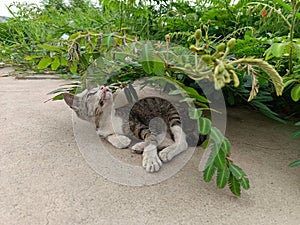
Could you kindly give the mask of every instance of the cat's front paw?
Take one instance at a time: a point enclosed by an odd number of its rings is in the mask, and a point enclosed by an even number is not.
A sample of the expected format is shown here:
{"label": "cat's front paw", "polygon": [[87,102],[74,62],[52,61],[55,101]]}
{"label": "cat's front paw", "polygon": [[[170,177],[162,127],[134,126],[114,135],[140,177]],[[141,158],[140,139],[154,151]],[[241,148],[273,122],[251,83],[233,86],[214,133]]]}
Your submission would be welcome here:
{"label": "cat's front paw", "polygon": [[180,144],[174,144],[169,146],[165,148],[161,151],[160,150],[159,155],[160,159],[164,162],[167,162],[174,158],[175,156],[184,151],[188,148],[188,146],[186,142],[184,142]]}
{"label": "cat's front paw", "polygon": [[128,137],[121,135],[115,135],[117,134],[113,135],[107,137],[107,141],[111,143],[114,147],[119,148],[119,149],[126,148],[130,145],[131,141]]}
{"label": "cat's front paw", "polygon": [[167,162],[171,160],[174,156],[173,152],[175,151],[176,146],[170,146],[166,148],[159,152],[159,156],[160,158],[163,162]]}
{"label": "cat's front paw", "polygon": [[154,146],[155,148],[154,149],[149,151],[147,148],[148,146],[145,149],[145,150],[143,154],[143,160],[142,164],[143,168],[145,168],[147,172],[153,173],[158,171],[162,165],[162,163],[157,154],[157,150],[155,146]]}
{"label": "cat's front paw", "polygon": [[141,154],[143,152],[146,145],[146,142],[140,142],[138,143],[137,143],[131,147],[131,148],[134,153]]}

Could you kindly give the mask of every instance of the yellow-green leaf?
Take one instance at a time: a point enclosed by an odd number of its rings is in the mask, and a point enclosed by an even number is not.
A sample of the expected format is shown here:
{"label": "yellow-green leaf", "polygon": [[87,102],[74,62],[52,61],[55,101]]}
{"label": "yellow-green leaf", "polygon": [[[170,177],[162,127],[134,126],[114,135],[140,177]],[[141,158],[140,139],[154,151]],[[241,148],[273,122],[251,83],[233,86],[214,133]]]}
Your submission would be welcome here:
{"label": "yellow-green leaf", "polygon": [[55,71],[57,70],[60,65],[60,58],[59,57],[55,57],[52,63],[51,64],[51,69]]}
{"label": "yellow-green leaf", "polygon": [[39,63],[38,65],[38,69],[44,69],[48,67],[50,64],[51,66],[52,60],[52,58],[50,57],[44,57],[46,58],[42,58]]}
{"label": "yellow-green leaf", "polygon": [[202,111],[200,109],[192,107],[189,107],[189,117],[192,119],[198,120],[201,116],[202,115]]}
{"label": "yellow-green leaf", "polygon": [[25,60],[29,61],[34,59],[41,58],[44,56],[40,56],[34,55],[32,56],[25,56]]}
{"label": "yellow-green leaf", "polygon": [[200,117],[199,124],[199,132],[204,135],[206,135],[210,133],[211,129],[211,121],[209,119],[202,117],[201,119]]}
{"label": "yellow-green leaf", "polygon": [[60,64],[63,66],[68,66],[68,62],[66,58],[62,56],[60,58]]}
{"label": "yellow-green leaf", "polygon": [[74,74],[75,73],[77,72],[77,62],[73,61],[71,64],[70,68],[70,72]]}
{"label": "yellow-green leaf", "polygon": [[293,100],[293,101],[297,102],[300,98],[300,84],[298,84],[294,86],[291,91],[291,97]]}

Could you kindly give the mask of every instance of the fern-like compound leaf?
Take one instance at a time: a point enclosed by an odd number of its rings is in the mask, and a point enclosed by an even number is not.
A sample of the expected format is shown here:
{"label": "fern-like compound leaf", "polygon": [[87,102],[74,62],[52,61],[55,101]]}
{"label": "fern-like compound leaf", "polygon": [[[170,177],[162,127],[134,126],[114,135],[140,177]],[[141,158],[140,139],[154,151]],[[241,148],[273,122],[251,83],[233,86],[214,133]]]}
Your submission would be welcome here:
{"label": "fern-like compound leaf", "polygon": [[242,179],[245,175],[246,177],[246,173],[239,167],[233,164],[230,164],[229,167],[229,169],[233,175],[236,179]]}
{"label": "fern-like compound leaf", "polygon": [[214,163],[210,164],[204,171],[204,181],[207,182],[211,181],[212,178],[215,172],[216,168],[214,164]]}
{"label": "fern-like compound leaf", "polygon": [[240,184],[233,174],[231,173],[228,181],[229,187],[232,193],[237,196],[240,196]]}
{"label": "fern-like compound leaf", "polygon": [[226,169],[224,168],[227,167],[226,160],[226,156],[224,151],[220,149],[218,152],[218,153],[215,158],[215,164],[218,168],[222,169]]}
{"label": "fern-like compound leaf", "polygon": [[250,188],[249,179],[245,177],[244,177],[238,181],[240,182],[240,183],[242,187],[246,190],[248,190]]}
{"label": "fern-like compound leaf", "polygon": [[229,167],[226,167],[223,169],[218,168],[217,175],[217,184],[218,188],[222,189],[223,188],[225,187],[227,183],[229,178],[230,172],[228,168]]}
{"label": "fern-like compound leaf", "polygon": [[226,155],[229,155],[230,153],[231,144],[230,144],[229,140],[225,137],[221,146],[222,151],[224,151]]}

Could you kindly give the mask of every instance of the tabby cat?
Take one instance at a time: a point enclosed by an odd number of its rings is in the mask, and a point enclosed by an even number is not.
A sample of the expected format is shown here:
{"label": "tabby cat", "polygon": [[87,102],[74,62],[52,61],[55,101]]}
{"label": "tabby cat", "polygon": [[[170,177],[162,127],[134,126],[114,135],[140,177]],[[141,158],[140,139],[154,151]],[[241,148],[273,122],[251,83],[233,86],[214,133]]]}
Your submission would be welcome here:
{"label": "tabby cat", "polygon": [[[149,97],[141,99],[135,103],[129,104],[115,109],[114,105],[113,96],[111,91],[108,87],[102,86],[97,88],[85,89],[82,93],[75,95],[64,93],[63,96],[65,101],[75,112],[79,118],[94,123],[96,127],[96,131],[99,136],[106,139],[110,143],[117,148],[126,148],[130,146],[132,150],[143,153],[142,166],[149,172],[155,172],[159,170],[163,162],[168,162],[174,157],[188,148],[188,138],[194,142],[197,142],[198,136],[189,135],[187,136],[183,129],[181,116],[177,109],[168,101],[162,98],[156,97]],[[166,135],[172,136],[173,143],[166,145]],[[193,122],[189,127],[194,126],[196,122]],[[139,139],[140,142],[130,145]],[[201,143],[204,138],[200,138]],[[163,149],[160,151],[157,149]]]}

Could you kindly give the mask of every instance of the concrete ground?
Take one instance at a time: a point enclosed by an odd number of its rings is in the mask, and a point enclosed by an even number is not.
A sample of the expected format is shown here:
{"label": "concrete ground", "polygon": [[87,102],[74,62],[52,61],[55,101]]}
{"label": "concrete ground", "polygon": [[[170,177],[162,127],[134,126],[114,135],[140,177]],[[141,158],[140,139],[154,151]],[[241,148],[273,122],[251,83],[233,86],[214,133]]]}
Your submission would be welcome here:
{"label": "concrete ground", "polygon": [[238,198],[233,196],[227,188],[221,190],[217,188],[214,182],[206,183],[202,180],[198,167],[203,150],[197,149],[192,158],[182,170],[170,179],[152,186],[134,187],[119,185],[104,178],[91,169],[82,156],[75,142],[72,125],[71,111],[62,101],[43,103],[49,97],[45,94],[67,81],[59,80],[16,80],[11,77],[2,77],[0,83],[0,225],[49,225],[82,224],[86,225],[107,224],[214,224],[265,225],[273,224],[284,225],[298,225],[300,221],[300,168],[289,168],[287,164],[299,158],[299,141],[291,141],[290,134],[296,130],[294,126],[280,124],[252,111],[240,109],[229,109],[227,135],[232,144],[232,159],[245,170],[251,180],[251,190],[242,191],[242,196]]}

